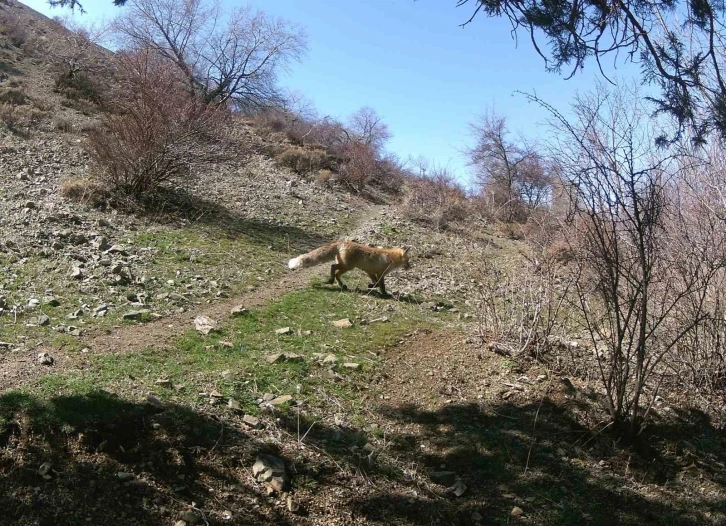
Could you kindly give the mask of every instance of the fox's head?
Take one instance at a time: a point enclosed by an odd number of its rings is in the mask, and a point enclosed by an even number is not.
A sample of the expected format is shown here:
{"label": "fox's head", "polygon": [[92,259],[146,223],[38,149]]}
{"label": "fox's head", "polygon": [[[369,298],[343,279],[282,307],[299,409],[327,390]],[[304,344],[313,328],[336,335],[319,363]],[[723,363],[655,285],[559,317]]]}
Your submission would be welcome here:
{"label": "fox's head", "polygon": [[401,254],[401,263],[400,268],[402,268],[406,270],[410,269],[410,263],[408,253],[410,249],[410,247],[405,247],[407,248],[403,248],[399,249]]}

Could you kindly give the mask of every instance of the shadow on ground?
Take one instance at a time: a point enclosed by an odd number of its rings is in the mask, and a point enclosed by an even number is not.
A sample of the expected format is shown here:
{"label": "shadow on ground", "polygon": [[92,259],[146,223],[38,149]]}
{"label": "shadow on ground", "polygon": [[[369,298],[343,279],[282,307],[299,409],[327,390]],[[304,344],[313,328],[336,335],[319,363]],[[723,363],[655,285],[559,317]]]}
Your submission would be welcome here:
{"label": "shadow on ground", "polygon": [[141,203],[133,202],[137,212],[151,217],[156,221],[161,223],[181,220],[214,229],[230,239],[244,239],[259,246],[270,247],[277,252],[292,253],[304,252],[334,240],[320,234],[289,225],[281,225],[254,218],[247,217],[217,202],[189,193],[183,189],[162,189]]}
{"label": "shadow on ground", "polygon": [[[577,423],[566,409],[546,398],[541,404],[503,404],[452,403],[436,411],[423,410],[414,405],[378,407],[381,424],[376,433],[315,423],[306,440],[323,450],[352,473],[363,474],[374,489],[349,499],[349,512],[371,524],[456,525],[492,524],[585,525],[639,525],[646,524],[691,525],[716,524],[726,516],[726,502],[722,497],[725,484],[726,436],[711,426],[705,415],[692,412],[665,426],[653,426],[643,439],[646,446],[623,447],[608,433],[594,434]],[[434,479],[450,485],[457,477],[467,490],[458,498]],[[688,453],[696,467],[685,467],[683,437],[688,437],[694,450]],[[518,518],[510,516],[516,506],[523,512]],[[292,418],[287,423],[292,434],[297,423]],[[301,427],[307,430],[313,422],[306,420]],[[664,486],[672,488],[667,492],[659,492]]]}
{"label": "shadow on ground", "polygon": [[[192,511],[192,501],[204,516],[199,523],[216,524],[292,524],[273,507],[262,512],[256,501],[265,491],[246,475],[258,452],[277,453],[233,426],[223,425],[220,420],[185,407],[174,406],[162,411],[149,404],[131,403],[99,390],[84,396],[58,396],[45,401],[16,391],[0,396],[0,494],[1,524],[55,526],[87,524],[122,525],[143,525],[176,524],[184,511]],[[45,463],[51,463],[50,479],[46,480],[37,471]],[[223,511],[230,511],[232,519],[224,520]]]}

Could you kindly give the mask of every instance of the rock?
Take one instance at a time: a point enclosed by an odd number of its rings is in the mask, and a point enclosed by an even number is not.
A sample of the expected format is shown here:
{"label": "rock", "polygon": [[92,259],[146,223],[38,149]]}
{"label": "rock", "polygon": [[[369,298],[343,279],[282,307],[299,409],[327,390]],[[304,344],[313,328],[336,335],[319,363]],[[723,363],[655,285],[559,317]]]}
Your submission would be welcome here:
{"label": "rock", "polygon": [[194,512],[190,511],[185,511],[180,514],[181,520],[188,524],[196,524],[202,521],[201,516]]}
{"label": "rock", "polygon": [[159,409],[165,409],[166,407],[164,403],[155,396],[154,395],[148,394],[146,397],[146,401],[151,405]]}
{"label": "rock", "polygon": [[453,492],[455,496],[460,497],[466,492],[467,488],[467,487],[463,482],[461,479],[457,479],[454,485],[450,488]]}
{"label": "rock", "polygon": [[123,314],[122,319],[125,320],[138,320],[147,315],[151,314],[149,309],[141,309],[140,310],[127,312],[128,313]]}
{"label": "rock", "polygon": [[112,246],[103,252],[106,254],[117,254],[123,256],[128,256],[128,254],[121,245],[112,245]]}
{"label": "rock", "polygon": [[293,399],[291,395],[283,395],[277,397],[270,401],[268,402],[272,405],[280,405],[289,401]]}
{"label": "rock", "polygon": [[155,385],[156,385],[167,388],[171,388],[172,386],[172,382],[168,379],[160,379],[155,381]]}
{"label": "rock", "polygon": [[293,499],[291,495],[288,495],[287,500],[287,507],[289,511],[293,513],[297,513],[298,512],[300,507],[298,503]]}
{"label": "rock", "polygon": [[439,471],[430,473],[429,477],[431,481],[437,484],[447,487],[447,488],[453,486],[456,482],[456,473],[451,471]]}
{"label": "rock", "polygon": [[52,464],[48,462],[44,462],[46,463],[41,464],[39,468],[38,469],[37,474],[47,480],[51,479]]}
{"label": "rock", "polygon": [[263,482],[267,487],[281,493],[287,485],[289,480],[286,471],[284,461],[278,457],[266,454],[258,454],[256,461],[252,468],[253,475],[258,482]]}
{"label": "rock", "polygon": [[475,511],[472,514],[472,520],[475,522],[480,522],[483,518],[481,514],[479,512]]}
{"label": "rock", "polygon": [[243,423],[253,428],[257,428],[259,426],[260,420],[256,417],[252,415],[246,414],[243,418]]}
{"label": "rock", "polygon": [[183,520],[179,520],[173,525],[176,526],[187,526],[187,522]]}
{"label": "rock", "polygon": [[38,360],[41,365],[44,365],[49,366],[53,365],[54,361],[53,357],[48,353],[47,352],[43,352],[38,354]]}
{"label": "rock", "polygon": [[513,517],[519,517],[523,515],[524,513],[524,511],[519,507],[515,506],[511,511],[510,515]]}
{"label": "rock", "polygon": [[242,305],[238,305],[231,309],[231,315],[234,316],[240,316],[248,313],[249,312],[247,308]]}
{"label": "rock", "polygon": [[362,366],[358,363],[348,362],[343,364],[343,367],[350,370],[359,370],[361,367]]}
{"label": "rock", "polygon": [[228,401],[228,407],[233,410],[238,412],[241,408],[240,403],[235,400],[231,398]]}
{"label": "rock", "polygon": [[337,362],[337,357],[333,354],[331,353],[324,357],[325,358],[321,362],[325,365],[335,365]]}
{"label": "rock", "polygon": [[37,325],[42,327],[50,325],[50,319],[47,315],[43,314],[39,316],[38,317],[36,321]]}
{"label": "rock", "polygon": [[267,363],[272,364],[279,363],[287,361],[292,362],[299,362],[304,360],[303,356],[293,353],[278,353],[270,355],[266,358]]}
{"label": "rock", "polygon": [[134,475],[130,473],[126,472],[117,472],[116,476],[120,481],[124,482],[132,480],[134,477]]}
{"label": "rock", "polygon": [[84,278],[85,277],[83,272],[81,268],[79,267],[73,267],[71,273],[71,278],[74,279],[80,280]]}
{"label": "rock", "polygon": [[274,331],[278,335],[285,335],[293,333],[290,327],[283,327],[285,328],[280,328]]}
{"label": "rock", "polygon": [[197,317],[196,317],[194,321],[195,325],[195,329],[202,334],[207,335],[217,327],[217,322],[213,320],[207,316],[202,315]]}
{"label": "rock", "polygon": [[352,323],[348,318],[344,318],[344,319],[337,320],[332,322],[335,327],[342,328],[347,328],[352,327]]}
{"label": "rock", "polygon": [[36,298],[32,298],[28,300],[27,304],[28,308],[32,309],[35,308],[40,305],[40,300]]}
{"label": "rock", "polygon": [[228,370],[224,370],[221,374],[222,378],[228,381],[230,381],[234,379],[234,374],[232,371]]}

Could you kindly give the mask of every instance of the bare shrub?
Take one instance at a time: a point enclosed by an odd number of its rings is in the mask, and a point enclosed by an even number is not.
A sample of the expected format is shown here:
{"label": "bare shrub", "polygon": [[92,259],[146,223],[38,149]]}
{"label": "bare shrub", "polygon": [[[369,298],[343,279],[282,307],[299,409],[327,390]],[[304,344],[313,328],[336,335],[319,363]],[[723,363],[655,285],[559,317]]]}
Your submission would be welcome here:
{"label": "bare shrub", "polygon": [[310,149],[297,146],[293,146],[288,148],[278,155],[276,159],[283,166],[285,166],[302,175],[318,171],[329,166],[329,160],[327,154],[322,150]]}
{"label": "bare shrub", "polygon": [[23,130],[29,130],[38,128],[42,120],[45,116],[45,113],[28,105],[17,106],[9,103],[2,103],[0,106],[0,121],[10,130],[16,132]]}
{"label": "bare shrub", "polygon": [[[570,121],[535,97],[531,97],[553,113],[553,156],[561,161],[561,173],[569,192],[572,217],[565,236],[575,255],[571,271],[576,277],[575,284],[578,312],[595,354],[599,376],[605,391],[605,402],[616,428],[633,437],[637,436],[664,379],[674,351],[710,315],[705,308],[707,291],[724,262],[724,242],[713,236],[714,229],[694,229],[683,210],[688,210],[682,185],[683,167],[676,159],[673,151],[653,149],[656,132],[648,112],[640,103],[636,92],[621,86],[616,94],[600,87],[592,94],[577,98],[573,106],[574,120]],[[694,231],[700,239],[695,244]]]}
{"label": "bare shrub", "polygon": [[446,227],[453,222],[465,219],[468,214],[468,203],[464,190],[459,186],[454,178],[446,169],[434,167],[428,170],[428,175],[416,177],[411,175],[406,186],[402,207],[404,214],[410,218],[430,225],[438,230]]}
{"label": "bare shrub", "polygon": [[[521,258],[516,264],[484,260],[479,277],[480,291],[479,333],[482,339],[491,349],[499,354],[515,357],[525,353],[543,361],[550,361],[552,347],[562,346],[571,324],[569,316],[568,300],[572,287],[572,279],[568,278],[561,263],[554,257],[549,256],[545,246],[532,244],[526,253],[520,252]],[[554,366],[562,367],[560,356],[556,355]]]}
{"label": "bare shrub", "polygon": [[71,201],[87,204],[97,207],[105,204],[109,197],[108,190],[96,181],[89,179],[73,179],[62,183],[60,189],[61,196]]}
{"label": "bare shrub", "polygon": [[318,171],[315,178],[315,182],[321,185],[325,185],[325,186],[329,185],[335,175],[332,171],[325,169]]}
{"label": "bare shrub", "polygon": [[4,89],[0,91],[0,103],[5,103],[13,105],[21,105],[26,104],[29,100],[26,94],[22,90],[16,89]]}
{"label": "bare shrub", "polygon": [[102,178],[114,189],[138,198],[172,180],[194,176],[194,167],[217,159],[220,135],[224,129],[224,120],[228,114],[223,108],[210,106],[185,89],[185,80],[178,70],[151,50],[139,52],[122,54],[118,59],[122,81],[111,103],[114,113],[108,116],[101,127],[89,135],[88,146],[93,162]]}
{"label": "bare shrub", "polygon": [[4,11],[0,11],[0,32],[6,36],[14,46],[20,48],[29,40],[30,34],[28,30],[27,24],[24,23],[18,14],[12,11],[2,10]]}

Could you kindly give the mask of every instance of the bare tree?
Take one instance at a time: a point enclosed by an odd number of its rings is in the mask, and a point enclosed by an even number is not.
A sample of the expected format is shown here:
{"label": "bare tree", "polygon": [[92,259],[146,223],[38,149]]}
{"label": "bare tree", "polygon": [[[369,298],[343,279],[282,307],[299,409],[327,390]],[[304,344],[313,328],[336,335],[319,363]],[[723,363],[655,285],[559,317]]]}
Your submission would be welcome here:
{"label": "bare tree", "polygon": [[526,210],[543,204],[549,192],[549,179],[545,161],[532,144],[522,137],[512,141],[505,118],[488,112],[476,122],[469,125],[477,143],[467,151],[470,163],[475,169],[476,179],[484,198],[497,210],[504,210],[503,214],[495,213],[507,221],[525,220],[527,216]]}
{"label": "bare tree", "polygon": [[51,41],[47,40],[40,41],[38,45],[41,52],[61,68],[61,75],[58,80],[59,84],[72,84],[74,78],[80,74],[96,72],[109,65],[101,46],[109,31],[108,25],[102,24],[82,24],[68,17],[58,17],[53,19],[66,29]]}
{"label": "bare tree", "polygon": [[376,152],[380,152],[391,137],[388,127],[383,121],[383,118],[372,108],[368,106],[364,106],[352,114],[348,120],[348,129],[352,136],[352,140],[363,144],[371,148]]}
{"label": "bare tree", "polygon": [[[707,287],[724,261],[705,250],[715,242],[706,231],[701,232],[709,240],[689,248],[690,227],[684,216],[680,189],[681,165],[671,151],[653,151],[654,132],[647,111],[639,101],[636,89],[608,92],[601,85],[594,94],[577,98],[573,107],[574,119],[568,120],[553,108],[535,97],[530,97],[553,113],[552,155],[557,158],[570,195],[574,218],[567,236],[579,266],[577,285],[578,304],[597,355],[599,372],[606,393],[607,405],[617,427],[624,429],[632,436],[636,436],[663,379],[664,362],[679,342],[708,317],[703,307]],[[643,400],[646,386],[650,386],[648,402]]]}
{"label": "bare tree", "polygon": [[301,59],[306,50],[306,38],[302,30],[281,19],[272,18],[260,11],[254,11],[249,8],[239,8],[226,15],[218,4],[208,0],[130,0],[122,14],[113,24],[123,47],[134,49],[151,48],[176,65],[186,78],[191,89],[209,103],[233,103],[240,109],[263,106],[283,100],[283,95],[277,85],[277,74],[293,61]]}

